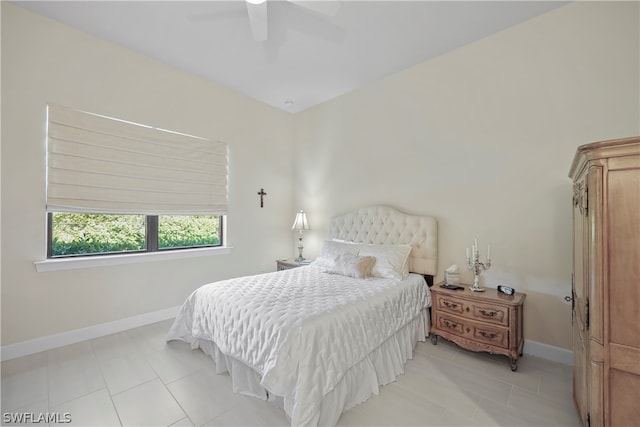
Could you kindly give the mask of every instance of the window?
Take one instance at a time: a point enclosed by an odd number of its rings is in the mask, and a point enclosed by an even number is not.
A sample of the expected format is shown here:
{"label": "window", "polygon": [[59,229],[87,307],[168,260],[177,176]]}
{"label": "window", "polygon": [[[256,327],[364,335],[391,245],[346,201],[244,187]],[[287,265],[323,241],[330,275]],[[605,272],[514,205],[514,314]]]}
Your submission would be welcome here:
{"label": "window", "polygon": [[228,196],[227,191],[228,173],[227,144],[57,106],[49,105],[47,113],[47,174],[48,258],[70,256],[175,250],[187,248],[221,246]]}
{"label": "window", "polygon": [[48,213],[48,257],[53,258],[69,256],[160,251],[165,250],[222,246],[222,235],[221,230],[223,217],[215,215],[163,215],[159,216],[59,213]]}
{"label": "window", "polygon": [[157,244],[159,250],[208,246],[220,246],[222,242],[220,231],[221,220],[221,216],[191,216],[169,215],[162,215],[157,217],[148,217],[151,219],[157,219],[158,225]]}

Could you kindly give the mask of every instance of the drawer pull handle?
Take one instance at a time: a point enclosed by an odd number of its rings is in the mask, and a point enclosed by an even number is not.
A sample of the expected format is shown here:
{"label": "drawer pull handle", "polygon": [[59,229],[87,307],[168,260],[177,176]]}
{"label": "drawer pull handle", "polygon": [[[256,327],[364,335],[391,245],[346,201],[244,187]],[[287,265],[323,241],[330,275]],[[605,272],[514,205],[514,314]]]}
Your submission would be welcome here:
{"label": "drawer pull handle", "polygon": [[493,333],[489,333],[485,331],[479,331],[480,335],[481,335],[486,338],[493,339],[497,337],[497,334]]}
{"label": "drawer pull handle", "polygon": [[458,307],[458,304],[454,303],[451,303],[447,301],[443,301],[443,303],[446,307],[455,309],[456,308]]}
{"label": "drawer pull handle", "polygon": [[456,329],[458,325],[457,323],[451,322],[447,320],[443,320],[444,325],[449,328],[452,329]]}
{"label": "drawer pull handle", "polygon": [[495,317],[498,313],[495,311],[487,311],[483,309],[482,309],[480,310],[479,310],[482,315],[490,317]]}

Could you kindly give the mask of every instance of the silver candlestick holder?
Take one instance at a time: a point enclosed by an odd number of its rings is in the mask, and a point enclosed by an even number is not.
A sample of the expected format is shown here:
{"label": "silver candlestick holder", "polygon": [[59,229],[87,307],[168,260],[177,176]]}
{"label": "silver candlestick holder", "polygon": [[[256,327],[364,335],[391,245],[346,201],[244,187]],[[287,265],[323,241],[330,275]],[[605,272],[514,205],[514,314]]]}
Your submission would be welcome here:
{"label": "silver candlestick holder", "polygon": [[474,272],[474,281],[473,285],[469,287],[469,290],[476,292],[482,292],[486,290],[480,286],[479,282],[481,272],[489,269],[491,265],[490,254],[490,245],[487,245],[487,255],[485,263],[480,262],[480,255],[478,247],[477,238],[474,238],[474,243],[471,249],[471,257],[469,254],[469,248],[466,248],[466,266]]}

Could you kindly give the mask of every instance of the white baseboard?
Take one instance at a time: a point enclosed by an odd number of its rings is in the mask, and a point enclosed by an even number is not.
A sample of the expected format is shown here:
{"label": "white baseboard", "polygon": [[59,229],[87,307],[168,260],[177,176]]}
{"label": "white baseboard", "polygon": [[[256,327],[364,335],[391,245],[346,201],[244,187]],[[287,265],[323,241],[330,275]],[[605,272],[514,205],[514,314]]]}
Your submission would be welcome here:
{"label": "white baseboard", "polygon": [[[4,361],[75,343],[100,337],[169,319],[175,317],[180,306],[169,308],[83,328],[42,337],[0,347],[0,360]],[[573,365],[573,355],[572,351],[562,348],[530,340],[525,340],[524,353],[550,360],[556,362],[569,365]]]}
{"label": "white baseboard", "polygon": [[523,353],[528,354],[546,359],[551,361],[568,365],[573,365],[573,352],[567,349],[529,340],[525,340]]}
{"label": "white baseboard", "polygon": [[88,327],[46,336],[0,347],[0,360],[4,361],[40,352],[75,343],[100,337],[169,319],[175,317],[180,307],[179,306],[169,308],[100,324]]}

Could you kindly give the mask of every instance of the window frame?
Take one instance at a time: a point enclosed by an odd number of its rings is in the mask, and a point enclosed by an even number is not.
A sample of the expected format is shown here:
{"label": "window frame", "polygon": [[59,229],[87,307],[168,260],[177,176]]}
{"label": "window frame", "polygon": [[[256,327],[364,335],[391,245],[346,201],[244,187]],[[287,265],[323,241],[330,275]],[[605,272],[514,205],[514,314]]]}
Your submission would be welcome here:
{"label": "window frame", "polygon": [[[219,244],[177,247],[173,248],[159,248],[158,240],[159,234],[159,215],[151,215],[139,214],[145,216],[145,250],[135,250],[119,252],[104,252],[84,254],[53,255],[52,241],[53,235],[53,214],[58,212],[47,212],[47,243],[46,254],[47,260],[53,260],[69,258],[78,258],[99,257],[117,255],[156,253],[179,251],[207,248],[218,248],[225,247],[224,236],[225,236],[224,227],[224,223],[225,215],[213,214],[219,218]],[[199,216],[197,215],[185,215],[188,216]]]}

